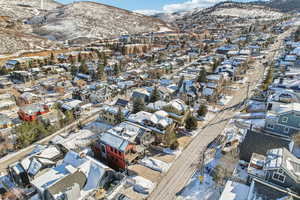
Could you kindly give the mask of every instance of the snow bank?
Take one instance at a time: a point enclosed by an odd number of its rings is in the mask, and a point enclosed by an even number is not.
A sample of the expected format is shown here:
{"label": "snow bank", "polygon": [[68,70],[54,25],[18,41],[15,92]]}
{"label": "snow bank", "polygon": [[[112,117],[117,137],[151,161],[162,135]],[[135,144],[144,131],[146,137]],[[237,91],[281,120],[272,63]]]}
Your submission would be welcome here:
{"label": "snow bank", "polygon": [[144,166],[159,172],[164,173],[168,171],[171,165],[171,164],[166,163],[162,161],[152,158],[144,157],[146,158],[144,158],[138,162],[140,164]]}
{"label": "snow bank", "polygon": [[146,195],[150,194],[153,190],[155,188],[156,184],[155,184],[149,180],[144,178],[140,176],[131,176],[127,181],[128,184],[133,186],[133,190],[139,193],[141,193]]}
{"label": "snow bank", "polygon": [[189,184],[182,190],[180,196],[179,194],[178,199],[183,200],[200,200],[218,199],[219,197],[219,192],[214,186],[215,184],[211,176],[210,176],[206,174],[204,176],[203,182],[201,185],[199,179],[199,175],[197,172],[192,178]]}

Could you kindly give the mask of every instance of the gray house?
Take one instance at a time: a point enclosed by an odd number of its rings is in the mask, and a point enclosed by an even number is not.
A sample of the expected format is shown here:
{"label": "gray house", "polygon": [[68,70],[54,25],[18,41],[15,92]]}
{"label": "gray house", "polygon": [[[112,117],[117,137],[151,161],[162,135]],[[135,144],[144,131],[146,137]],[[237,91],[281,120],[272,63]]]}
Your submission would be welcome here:
{"label": "gray house", "polygon": [[250,177],[250,180],[254,179],[258,179],[270,184],[281,189],[292,192],[296,194],[300,194],[300,159],[297,158],[285,148],[280,148],[276,149],[272,149],[268,151],[266,156],[261,155],[253,153],[248,169],[248,173]]}
{"label": "gray house", "polygon": [[268,108],[272,109],[268,111],[266,116],[265,131],[278,135],[286,137],[291,137],[297,133],[300,129],[300,103],[292,103],[290,104],[273,104]]}

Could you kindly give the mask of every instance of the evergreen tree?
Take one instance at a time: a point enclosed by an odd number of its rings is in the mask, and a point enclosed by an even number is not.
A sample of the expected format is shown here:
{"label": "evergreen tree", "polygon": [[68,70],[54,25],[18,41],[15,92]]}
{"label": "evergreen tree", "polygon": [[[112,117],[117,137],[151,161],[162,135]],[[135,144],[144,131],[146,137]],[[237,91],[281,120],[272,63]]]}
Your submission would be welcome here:
{"label": "evergreen tree", "polygon": [[107,66],[108,62],[107,61],[107,57],[104,52],[103,54],[102,52],[102,57],[104,66]]}
{"label": "evergreen tree", "polygon": [[185,128],[190,131],[196,130],[198,126],[197,120],[194,116],[190,115],[189,115],[186,120],[185,123]]}
{"label": "evergreen tree", "polygon": [[51,66],[53,63],[54,65],[55,59],[53,52],[51,52],[50,57],[50,62]]}
{"label": "evergreen tree", "polygon": [[78,62],[82,62],[82,57],[80,52],[78,55]]}
{"label": "evergreen tree", "polygon": [[207,74],[205,69],[203,68],[199,73],[197,80],[197,82],[203,83],[207,82]]}
{"label": "evergreen tree", "polygon": [[208,111],[207,106],[203,104],[202,106],[201,104],[197,112],[198,116],[205,117]]}
{"label": "evergreen tree", "polygon": [[0,75],[7,75],[9,72],[10,71],[5,68],[7,67],[0,67]]}
{"label": "evergreen tree", "polygon": [[181,77],[178,83],[177,88],[178,86],[178,92],[182,86],[184,82],[184,76],[181,76]]}
{"label": "evergreen tree", "polygon": [[143,99],[141,98],[136,98],[135,100],[134,98],[133,104],[133,108],[132,112],[135,114],[139,112],[144,110],[145,108],[145,104]]}
{"label": "evergreen tree", "polygon": [[153,91],[150,97],[150,102],[155,102],[159,100],[160,100],[160,94],[157,86],[155,86]]}
{"label": "evergreen tree", "polygon": [[71,72],[72,76],[76,76],[76,75],[78,71],[77,67],[73,65],[71,67]]}
{"label": "evergreen tree", "polygon": [[120,69],[117,63],[116,65],[115,63],[114,68],[114,73],[116,76],[120,73]]}
{"label": "evergreen tree", "polygon": [[102,64],[100,64],[97,69],[97,73],[96,76],[97,78],[95,79],[102,80],[103,80],[105,76],[104,69],[104,65]]}
{"label": "evergreen tree", "polygon": [[118,108],[118,112],[116,116],[116,120],[118,124],[124,122],[125,121],[125,117],[120,107]]}

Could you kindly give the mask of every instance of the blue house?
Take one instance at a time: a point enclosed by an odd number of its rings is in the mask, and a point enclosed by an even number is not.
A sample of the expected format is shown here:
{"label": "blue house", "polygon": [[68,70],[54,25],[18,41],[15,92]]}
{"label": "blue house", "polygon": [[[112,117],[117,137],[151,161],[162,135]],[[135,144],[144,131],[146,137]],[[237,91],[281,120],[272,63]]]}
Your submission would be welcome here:
{"label": "blue house", "polygon": [[286,137],[291,137],[297,133],[300,129],[300,103],[294,103],[286,104],[278,103],[273,103],[268,105],[269,109],[266,116],[265,130],[268,132],[274,133],[274,134]]}

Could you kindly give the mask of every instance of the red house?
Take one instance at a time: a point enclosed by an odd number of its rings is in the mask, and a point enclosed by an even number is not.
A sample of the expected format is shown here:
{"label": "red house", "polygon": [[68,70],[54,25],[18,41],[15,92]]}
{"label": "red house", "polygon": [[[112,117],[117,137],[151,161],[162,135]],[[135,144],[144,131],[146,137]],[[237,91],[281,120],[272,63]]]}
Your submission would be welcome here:
{"label": "red house", "polygon": [[30,104],[32,105],[27,105],[23,107],[22,106],[18,112],[19,117],[24,121],[32,121],[36,120],[37,116],[45,114],[49,112],[49,107],[47,105],[37,104]]}
{"label": "red house", "polygon": [[125,170],[130,163],[138,156],[135,152],[135,145],[130,143],[129,141],[119,136],[115,135],[111,133],[105,133],[103,134],[102,134],[99,141],[93,148],[94,153],[96,158],[107,163],[107,165],[114,169],[119,170]]}

